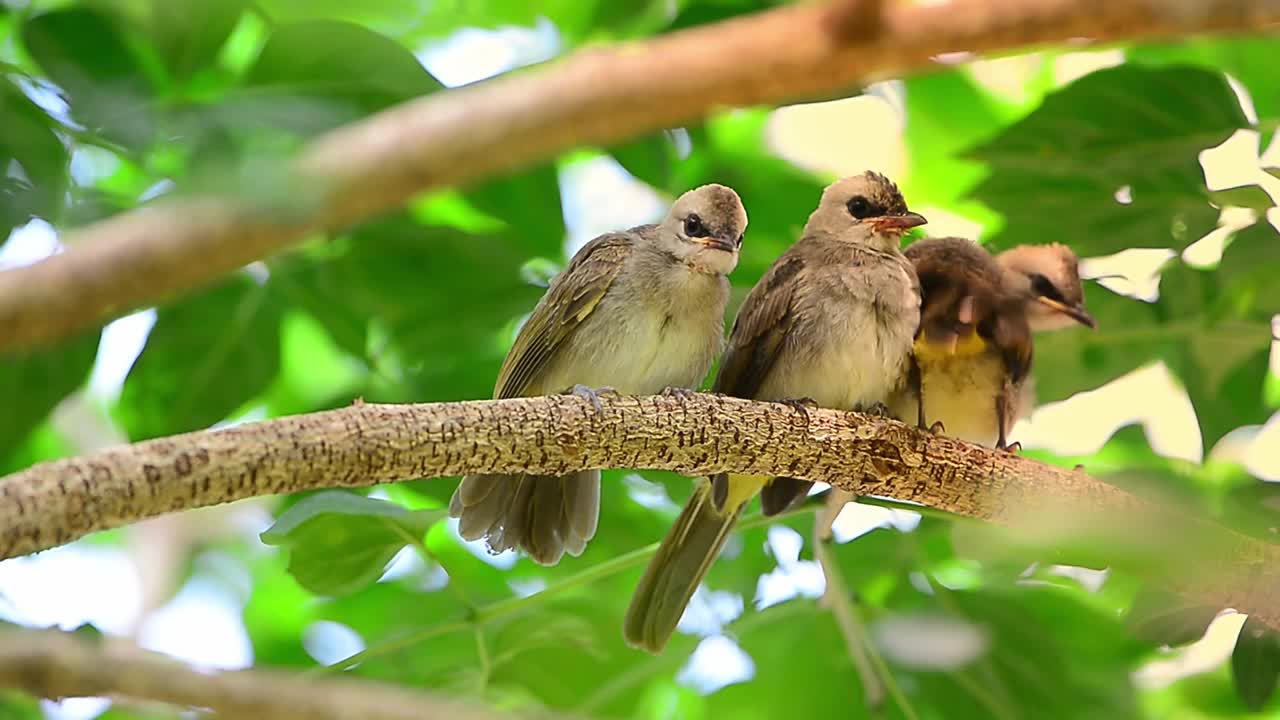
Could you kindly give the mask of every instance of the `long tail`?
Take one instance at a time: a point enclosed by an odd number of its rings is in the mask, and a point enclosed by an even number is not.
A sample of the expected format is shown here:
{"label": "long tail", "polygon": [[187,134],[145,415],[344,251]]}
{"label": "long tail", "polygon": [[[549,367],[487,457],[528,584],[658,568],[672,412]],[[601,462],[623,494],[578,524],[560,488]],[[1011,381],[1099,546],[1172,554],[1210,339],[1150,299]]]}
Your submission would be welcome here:
{"label": "long tail", "polygon": [[485,539],[490,550],[496,553],[519,547],[540,565],[555,565],[567,551],[572,556],[580,555],[597,530],[600,501],[600,474],[598,470],[589,470],[562,477],[522,475],[474,475],[465,477],[450,501],[450,516],[460,519],[459,532],[467,540]]}
{"label": "long tail", "polygon": [[689,601],[721,550],[745,504],[740,502],[722,511],[717,510],[711,496],[711,483],[702,482],[666,537],[638,585],[626,616],[624,634],[629,645],[655,653],[663,649],[674,631]]}

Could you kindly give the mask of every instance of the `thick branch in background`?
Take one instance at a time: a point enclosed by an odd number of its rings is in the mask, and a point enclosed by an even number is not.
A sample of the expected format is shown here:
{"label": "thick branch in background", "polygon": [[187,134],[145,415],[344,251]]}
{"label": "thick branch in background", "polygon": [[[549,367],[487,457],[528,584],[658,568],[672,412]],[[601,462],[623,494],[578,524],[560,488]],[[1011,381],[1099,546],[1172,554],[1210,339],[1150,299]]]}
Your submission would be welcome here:
{"label": "thick branch in background", "polygon": [[7,630],[0,634],[0,687],[19,688],[35,696],[52,699],[69,697],[118,696],[164,702],[175,706],[212,709],[224,720],[471,720],[512,717],[463,702],[371,682],[326,678],[323,682],[307,680],[292,673],[257,670],[214,673],[198,671],[170,659],[109,638],[96,643],[59,631]]}
{"label": "thick branch in background", "polygon": [[27,267],[0,273],[0,352],[51,342],[138,308],[163,301],[300,241],[309,231],[345,226],[401,205],[418,192],[449,186],[459,186],[514,170],[580,145],[609,145],[648,132],[693,122],[723,107],[781,103],[846,91],[864,81],[926,68],[937,54],[958,51],[997,52],[1085,37],[1104,42],[1206,32],[1258,30],[1280,23],[1280,0],[961,0],[927,5],[888,3],[872,18],[879,1],[841,0],[832,4],[803,3],[613,48],[585,50],[546,67],[419,99],[320,137],[304,150],[294,169],[314,200],[284,217],[223,199],[167,200],[91,225],[66,237],[68,251]]}
{"label": "thick branch in background", "polygon": [[600,413],[581,397],[561,396],[415,405],[360,404],[347,408],[159,439],[45,463],[0,479],[0,559],[36,551],[156,515],[254,497],[330,487],[361,487],[407,479],[483,472],[561,475],[588,468],[664,469],[694,476],[722,472],[780,475],[824,481],[851,492],[909,501],[1020,530],[1020,540],[1051,548],[1087,537],[1091,547],[1106,547],[1105,563],[1137,557],[1132,566],[1175,591],[1215,606],[1236,608],[1280,628],[1280,547],[1132,494],[1084,474],[925,432],[889,419],[822,409],[802,412],[785,405],[699,394],[685,399],[659,396],[605,398]]}

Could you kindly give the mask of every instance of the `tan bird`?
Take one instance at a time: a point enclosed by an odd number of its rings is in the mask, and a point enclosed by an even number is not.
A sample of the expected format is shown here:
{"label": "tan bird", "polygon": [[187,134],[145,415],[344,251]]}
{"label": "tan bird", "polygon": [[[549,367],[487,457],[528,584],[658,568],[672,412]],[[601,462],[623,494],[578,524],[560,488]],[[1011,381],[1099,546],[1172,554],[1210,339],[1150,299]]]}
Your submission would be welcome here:
{"label": "tan bird", "polygon": [[[723,347],[725,309],[729,295],[727,275],[735,268],[748,219],[738,194],[726,186],[711,184],[683,194],[660,223],[599,236],[582,247],[552,283],[518,334],[497,378],[495,399],[573,392],[599,402],[592,388],[631,394],[696,388]],[[460,535],[469,540],[484,538],[493,553],[520,547],[538,564],[553,565],[567,552],[577,557],[597,531],[601,473],[590,470],[563,477],[491,474],[466,476],[451,499],[450,514],[459,519]]]}
{"label": "tan bird", "polygon": [[[738,315],[713,390],[732,396],[772,401],[810,400],[823,407],[849,410],[881,408],[906,377],[911,347],[919,319],[920,292],[913,268],[899,250],[902,233],[927,221],[909,210],[896,186],[882,175],[870,172],[840,180],[825,190],[800,239],[774,263],[747,297]],[[765,515],[776,515],[804,497],[813,483],[797,479],[721,474],[700,483],[640,581],[625,620],[625,637],[629,644],[657,653],[665,646],[692,595],[714,561],[746,504],[759,493]]]}
{"label": "tan bird", "polygon": [[1094,319],[1085,311],[1077,257],[1064,245],[1020,246],[994,257],[978,244],[963,238],[947,237],[921,240],[908,247],[905,254],[914,263],[923,291],[920,330],[913,350],[918,376],[896,393],[889,406],[897,417],[917,417],[923,427],[941,423],[941,430],[950,436],[990,447],[1008,449],[1007,437],[1014,423],[1029,412],[1033,397],[1029,382],[1033,356],[1032,331],[1057,329],[1077,323],[1095,327]]}

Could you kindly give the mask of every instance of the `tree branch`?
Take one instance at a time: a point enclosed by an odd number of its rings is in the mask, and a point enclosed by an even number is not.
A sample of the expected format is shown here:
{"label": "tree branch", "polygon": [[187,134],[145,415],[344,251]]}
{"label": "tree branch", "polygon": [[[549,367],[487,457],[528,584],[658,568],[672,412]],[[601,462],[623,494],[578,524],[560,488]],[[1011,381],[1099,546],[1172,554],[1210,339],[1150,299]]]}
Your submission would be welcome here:
{"label": "tree branch", "polygon": [[[883,4],[875,0],[836,0],[834,4],[802,3],[613,48],[583,50],[549,66],[418,99],[324,135],[308,145],[293,169],[312,201],[285,217],[228,199],[164,200],[69,233],[66,252],[27,267],[0,273],[0,352],[47,343],[140,307],[161,302],[298,242],[307,232],[345,226],[401,205],[416,193],[446,186],[459,186],[506,173],[580,145],[609,145],[644,133],[693,122],[721,108],[787,102],[841,92],[868,79],[928,68],[934,56],[955,51],[998,52],[1085,37],[1103,42],[1206,32],[1258,30],[1280,23],[1280,0],[957,0],[941,4],[887,3],[868,22],[866,15]],[[851,20],[864,29],[848,39]]]}
{"label": "tree branch", "polygon": [[348,408],[154,440],[39,465],[0,479],[0,559],[40,550],[160,514],[260,496],[329,487],[361,487],[413,478],[452,476],[475,472],[561,474],[592,468],[666,469],[693,476],[724,472],[788,476],[826,482],[851,492],[906,500],[1012,528],[1042,553],[1063,549],[1074,553],[1081,535],[1106,550],[1105,562],[1140,571],[1172,590],[1220,607],[1233,607],[1280,627],[1280,547],[1220,526],[1192,514],[1136,496],[1082,473],[931,434],[889,419],[824,409],[799,412],[785,405],[701,394],[688,397],[604,397],[599,414],[586,399],[564,396],[414,405],[361,404]]}
{"label": "tree branch", "polygon": [[52,699],[111,695],[158,701],[182,707],[211,709],[227,720],[430,720],[489,720],[510,716],[455,700],[366,681],[343,679],[313,680],[278,671],[260,670],[212,673],[198,671],[166,657],[108,639],[96,644],[58,631],[9,630],[0,635],[0,687],[19,688],[35,696]]}

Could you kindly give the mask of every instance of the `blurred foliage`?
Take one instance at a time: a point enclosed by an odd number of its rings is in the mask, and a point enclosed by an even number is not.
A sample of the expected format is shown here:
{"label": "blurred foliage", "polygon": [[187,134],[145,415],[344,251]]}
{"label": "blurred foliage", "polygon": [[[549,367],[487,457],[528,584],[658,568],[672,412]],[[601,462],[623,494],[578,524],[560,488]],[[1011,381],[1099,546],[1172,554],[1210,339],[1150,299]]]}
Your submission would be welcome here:
{"label": "blurred foliage", "polygon": [[[335,491],[291,499],[263,538],[219,541],[252,578],[242,616],[258,665],[316,670],[320,656],[306,640],[326,621],[356,632],[365,652],[330,669],[480,698],[502,708],[546,707],[605,718],[861,716],[862,690],[832,616],[808,592],[765,603],[772,582],[816,572],[808,542],[813,506],[770,525],[753,515],[733,538],[665,655],[652,657],[624,648],[619,625],[638,575],[675,513],[690,483],[671,474],[607,472],[600,531],[583,556],[546,569],[520,559],[500,563],[461,543],[442,513],[454,483],[427,479],[385,488],[378,497]],[[522,47],[507,64],[532,64],[587,43],[643,37],[781,4],[771,0],[88,0],[0,3],[0,242],[35,218],[65,229],[138,205],[163,192],[232,191],[286,208],[308,200],[278,174],[288,156],[313,135],[426,93],[444,92],[438,57],[461,37]],[[1042,403],[1064,399],[1162,361],[1189,393],[1207,451],[1237,428],[1265,423],[1280,399],[1268,371],[1272,317],[1280,308],[1280,238],[1264,219],[1228,237],[1220,262],[1192,264],[1180,254],[1216,228],[1222,205],[1248,207],[1260,218],[1273,202],[1258,186],[1210,192],[1198,156],[1244,129],[1269,142],[1280,116],[1279,38],[1208,39],[1124,48],[1127,62],[1057,85],[1052,51],[1038,55],[1018,94],[997,93],[964,66],[943,67],[898,84],[909,157],[901,183],[912,206],[941,208],[984,225],[993,247],[1059,241],[1090,257],[1136,248],[1171,248],[1152,303],[1088,283],[1087,300],[1101,327],[1037,337],[1038,394]],[[793,240],[829,178],[792,165],[772,149],[769,107],[721,113],[700,124],[566,157],[473,187],[423,196],[404,210],[311,242],[163,306],[118,396],[90,397],[98,414],[135,441],[231,421],[338,407],[360,397],[384,402],[485,398],[518,324],[566,258],[560,172],[573,163],[606,155],[667,199],[696,184],[717,180],[738,188],[752,216],[742,261],[733,278],[738,298]],[[912,530],[880,526],[835,551],[893,683],[883,718],[1221,718],[1280,708],[1274,694],[1280,661],[1276,635],[1247,624],[1231,662],[1159,689],[1135,686],[1134,669],[1200,638],[1216,611],[1147,587],[1141,577],[1112,570],[1099,588],[1061,572],[1041,550],[999,546],[999,537],[931,512]],[[1170,493],[1257,537],[1273,539],[1275,492],[1228,457],[1199,464],[1157,456],[1139,427],[1128,426],[1090,457],[1032,456],[1089,470],[1129,489]],[[0,471],[77,452],[81,441],[50,413],[86,383],[100,340],[94,331],[50,350],[0,357]],[[919,648],[944,649],[958,634],[981,642],[946,663],[922,663]],[[34,718],[41,708],[18,695],[2,694],[0,716]],[[733,644],[744,654],[743,672],[729,676],[729,656],[689,663]],[[121,705],[100,717],[120,719],[158,716]],[[1249,94],[1257,120],[1238,103],[1231,80]]]}

